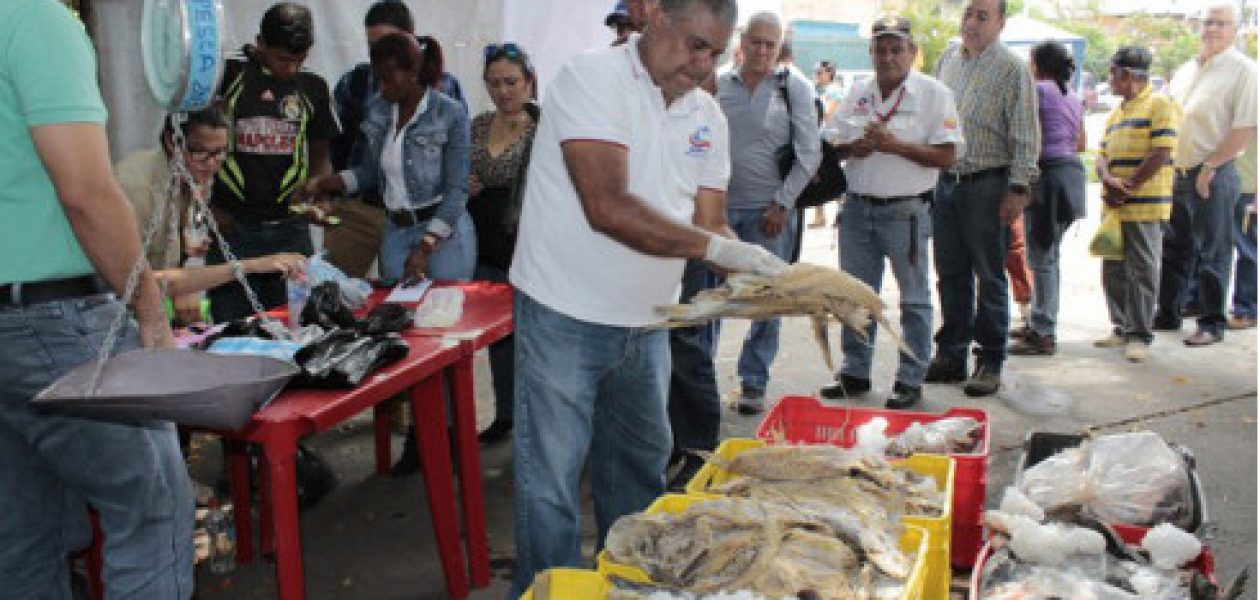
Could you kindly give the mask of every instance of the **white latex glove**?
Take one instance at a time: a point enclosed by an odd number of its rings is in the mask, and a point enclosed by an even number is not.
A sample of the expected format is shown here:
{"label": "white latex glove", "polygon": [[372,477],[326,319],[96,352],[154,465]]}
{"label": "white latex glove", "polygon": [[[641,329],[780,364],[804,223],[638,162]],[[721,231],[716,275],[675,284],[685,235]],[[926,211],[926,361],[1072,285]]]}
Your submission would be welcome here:
{"label": "white latex glove", "polygon": [[789,266],[781,259],[759,246],[733,239],[712,235],[705,253],[704,260],[719,268],[735,272],[749,272],[765,276],[777,276],[783,274]]}

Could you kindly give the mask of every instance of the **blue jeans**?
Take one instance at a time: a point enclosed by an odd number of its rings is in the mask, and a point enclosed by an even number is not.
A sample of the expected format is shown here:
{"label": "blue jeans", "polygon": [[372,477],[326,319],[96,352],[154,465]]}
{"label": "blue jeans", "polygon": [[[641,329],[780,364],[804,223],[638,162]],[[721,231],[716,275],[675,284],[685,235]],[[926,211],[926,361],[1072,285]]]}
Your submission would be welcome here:
{"label": "blue jeans", "polygon": [[[1241,193],[1236,203],[1233,224],[1235,246],[1238,254],[1235,265],[1234,286],[1231,314],[1235,316],[1254,319],[1257,317],[1257,261],[1256,213],[1249,212],[1249,208],[1256,200],[1256,193]],[[1242,228],[1245,220],[1247,227]]]}
{"label": "blue jeans", "polygon": [[[515,338],[512,333],[490,346],[488,350],[493,389],[495,394],[495,421],[513,422]],[[508,273],[493,266],[482,263],[477,265],[474,279],[499,283],[508,283]]]}
{"label": "blue jeans", "polygon": [[[691,450],[713,451],[718,445],[722,412],[714,361],[716,333],[716,321],[695,326],[675,328],[668,331],[672,363],[668,405],[675,453]],[[703,262],[692,260],[687,262],[683,275],[680,302],[689,302],[695,294],[716,285],[716,276]]]}
{"label": "blue jeans", "polygon": [[[72,598],[66,555],[87,546],[91,538],[87,507],[97,510],[104,535],[104,583],[107,598],[181,599],[193,593],[193,498],[173,423],[157,422],[123,424],[53,415],[34,411],[29,402],[41,390],[69,370],[93,359],[120,304],[105,294],[20,307],[0,307],[0,516],[0,595],[9,598]],[[134,327],[126,327],[119,349],[135,348],[139,343]]]}
{"label": "blue jeans", "polygon": [[[253,223],[237,221],[232,232],[224,236],[233,254],[240,259],[259,257],[281,252],[294,252],[309,256],[313,254],[313,249],[309,224],[304,219],[296,218],[277,223]],[[210,301],[213,319],[217,322],[226,322],[250,316],[255,312],[239,283],[233,282],[208,290],[207,295]],[[246,278],[265,310],[285,305],[287,297],[285,278],[279,273],[250,274]],[[226,260],[217,242],[212,244],[206,258],[207,265],[223,264]]]}
{"label": "blue jeans", "polygon": [[[744,389],[756,392],[765,392],[769,381],[769,368],[777,353],[779,342],[780,318],[752,322],[744,342],[738,363],[737,370]],[[762,231],[761,224],[765,209],[728,209],[728,224],[741,240],[758,245],[786,261],[790,259],[795,241],[796,229],[799,225],[798,210],[788,210],[787,224],[776,238],[767,238]]]}
{"label": "blue jeans", "polygon": [[1176,178],[1175,195],[1189,198],[1186,202],[1190,207],[1195,254],[1197,258],[1197,268],[1195,272],[1195,299],[1201,314],[1197,320],[1199,329],[1223,338],[1226,327],[1225,313],[1228,289],[1232,268],[1234,246],[1231,223],[1240,189],[1239,177],[1233,163],[1229,162],[1219,167],[1211,181],[1209,198],[1205,199],[1199,197],[1193,186],[1199,170],[1192,170],[1188,176]]}
{"label": "blue jeans", "polygon": [[516,396],[514,437],[516,574],[511,599],[519,596],[539,572],[549,568],[581,565],[579,480],[589,453],[592,492],[601,548],[608,529],[617,517],[645,509],[665,489],[665,471],[672,443],[665,401],[670,372],[668,333],[663,330],[606,326],[577,320],[556,312],[518,291],[515,301],[516,331]]}
{"label": "blue jeans", "polygon": [[[850,197],[840,208],[840,267],[879,292],[883,281],[885,258],[889,261],[900,292],[901,328],[904,341],[916,356],[900,355],[896,381],[915,387],[922,385],[931,350],[932,307],[929,277],[928,244],[932,226],[929,203],[919,200],[906,200],[883,206]],[[841,374],[869,379],[877,326],[873,321],[867,329],[868,340],[864,341],[846,328],[842,333],[844,356]]]}
{"label": "blue jeans", "polygon": [[1000,372],[1006,356],[1007,337],[1009,332],[1009,295],[1004,263],[1009,243],[1009,228],[1000,222],[998,212],[1000,203],[1007,190],[1007,177],[1003,174],[956,183],[949,175],[943,175],[938,186],[933,217],[934,254],[942,316],[942,324],[935,337],[938,358],[966,363],[968,350],[973,340],[978,346],[978,361],[994,372]]}
{"label": "blue jeans", "polygon": [[1063,237],[1072,222],[1060,222],[1047,225],[1052,229],[1052,239],[1049,247],[1044,247],[1031,233],[1033,225],[1031,211],[1026,211],[1024,221],[1026,245],[1029,267],[1033,275],[1033,293],[1030,326],[1039,335],[1051,337],[1055,336],[1060,303],[1060,250]]}
{"label": "blue jeans", "polygon": [[[477,245],[473,223],[470,216],[465,211],[454,227],[451,235],[440,243],[429,259],[427,276],[431,279],[446,280],[468,280],[473,277],[477,261],[476,252]],[[379,269],[382,280],[393,283],[402,278],[406,260],[412,248],[419,244],[427,231],[428,221],[408,227],[399,227],[386,218],[380,249]]]}

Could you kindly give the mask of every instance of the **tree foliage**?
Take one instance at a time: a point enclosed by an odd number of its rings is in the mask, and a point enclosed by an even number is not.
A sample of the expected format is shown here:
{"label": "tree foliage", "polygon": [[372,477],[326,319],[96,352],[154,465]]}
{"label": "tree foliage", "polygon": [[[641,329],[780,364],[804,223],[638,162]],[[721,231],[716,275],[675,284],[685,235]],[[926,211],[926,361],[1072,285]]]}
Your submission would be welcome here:
{"label": "tree foliage", "polygon": [[948,3],[943,4],[941,0],[909,0],[900,14],[910,21],[922,59],[920,70],[933,75],[942,52],[947,48],[950,39],[957,36],[959,32],[959,20],[956,10]]}

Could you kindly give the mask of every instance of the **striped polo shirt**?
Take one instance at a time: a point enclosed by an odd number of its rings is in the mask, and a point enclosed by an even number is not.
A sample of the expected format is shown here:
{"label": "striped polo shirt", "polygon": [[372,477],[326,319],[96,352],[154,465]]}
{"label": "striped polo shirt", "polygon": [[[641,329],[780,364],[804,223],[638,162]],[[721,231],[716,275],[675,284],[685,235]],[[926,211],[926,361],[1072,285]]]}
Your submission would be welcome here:
{"label": "striped polo shirt", "polygon": [[1174,177],[1171,154],[1176,152],[1177,140],[1177,125],[1181,118],[1179,106],[1169,96],[1153,92],[1149,84],[1135,98],[1121,103],[1109,116],[1101,149],[1113,175],[1122,178],[1131,176],[1151,151],[1158,148],[1170,148],[1170,159],[1156,174],[1135,190],[1132,196],[1119,208],[1121,221],[1147,221],[1166,220],[1170,219]]}

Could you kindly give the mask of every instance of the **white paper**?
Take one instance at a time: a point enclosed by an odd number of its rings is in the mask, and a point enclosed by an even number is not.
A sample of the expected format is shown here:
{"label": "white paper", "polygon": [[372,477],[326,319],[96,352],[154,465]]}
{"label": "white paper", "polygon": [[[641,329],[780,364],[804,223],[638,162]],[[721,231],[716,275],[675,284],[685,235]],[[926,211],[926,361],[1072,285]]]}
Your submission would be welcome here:
{"label": "white paper", "polygon": [[425,293],[432,284],[432,280],[428,279],[424,279],[412,286],[406,287],[400,284],[393,289],[385,300],[386,302],[399,303],[410,303],[419,302]]}

